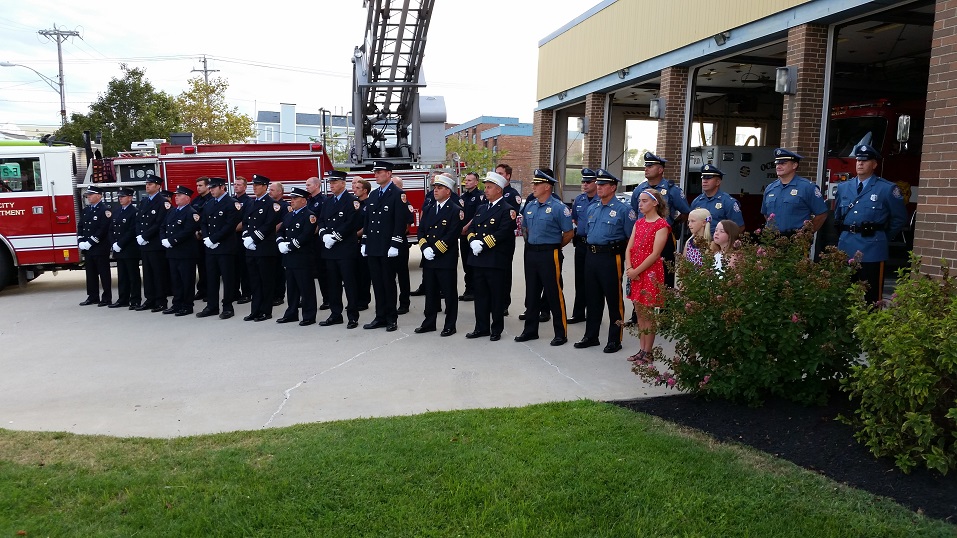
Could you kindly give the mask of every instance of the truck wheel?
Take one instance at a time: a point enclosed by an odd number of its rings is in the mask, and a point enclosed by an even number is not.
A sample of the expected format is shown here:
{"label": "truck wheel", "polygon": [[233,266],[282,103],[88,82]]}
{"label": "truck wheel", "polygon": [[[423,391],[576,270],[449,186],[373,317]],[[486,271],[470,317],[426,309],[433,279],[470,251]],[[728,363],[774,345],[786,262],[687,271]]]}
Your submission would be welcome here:
{"label": "truck wheel", "polygon": [[14,282],[16,272],[14,269],[12,258],[9,252],[4,247],[0,246],[0,291],[6,286]]}

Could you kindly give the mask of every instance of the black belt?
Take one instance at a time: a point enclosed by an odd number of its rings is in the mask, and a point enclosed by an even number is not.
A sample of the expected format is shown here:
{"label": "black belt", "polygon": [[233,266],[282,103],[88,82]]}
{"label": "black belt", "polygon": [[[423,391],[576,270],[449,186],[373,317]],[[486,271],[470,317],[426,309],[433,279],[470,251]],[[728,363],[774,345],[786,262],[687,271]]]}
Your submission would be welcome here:
{"label": "black belt", "polygon": [[616,242],[602,245],[587,244],[588,251],[595,254],[600,253],[622,253],[627,243],[623,242]]}
{"label": "black belt", "polygon": [[877,231],[882,228],[880,225],[873,223],[863,223],[861,224],[844,225],[840,226],[840,231],[846,231],[852,233],[872,233]]}
{"label": "black belt", "polygon": [[585,236],[577,235],[577,234],[573,236],[573,245],[577,247],[578,246],[584,246],[587,244]]}
{"label": "black belt", "polygon": [[531,251],[546,251],[555,250],[561,248],[561,244],[530,244],[526,243],[525,249]]}

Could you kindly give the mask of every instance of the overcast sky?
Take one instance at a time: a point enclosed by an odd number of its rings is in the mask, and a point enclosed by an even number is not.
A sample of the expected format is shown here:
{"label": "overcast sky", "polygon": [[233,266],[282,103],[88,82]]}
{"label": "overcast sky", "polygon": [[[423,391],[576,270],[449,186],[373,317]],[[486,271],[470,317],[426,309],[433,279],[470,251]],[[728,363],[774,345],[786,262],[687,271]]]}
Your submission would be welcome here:
{"label": "overcast sky", "polygon": [[[147,79],[158,89],[176,96],[184,90],[189,77],[201,75],[203,54],[208,57],[208,68],[229,82],[228,102],[253,117],[259,110],[279,110],[279,103],[295,103],[299,112],[317,112],[320,107],[338,112],[351,110],[351,59],[354,47],[363,41],[367,11],[361,0],[302,2],[275,0],[263,3],[206,1],[178,2],[146,2],[103,0],[88,2],[0,0],[0,61],[26,65],[57,81],[57,44],[36,32],[55,28],[80,32],[81,38],[69,38],[62,44],[67,112],[88,112],[88,106],[105,90],[110,79],[121,76],[120,63],[145,69]],[[534,111],[538,41],[592,7],[598,0],[556,0],[545,2],[436,0],[425,55],[424,69],[428,86],[421,94],[445,96],[449,122],[461,123],[482,115],[513,116],[530,123]],[[59,126],[59,95],[31,71],[22,67],[0,67],[0,127],[17,123]]]}

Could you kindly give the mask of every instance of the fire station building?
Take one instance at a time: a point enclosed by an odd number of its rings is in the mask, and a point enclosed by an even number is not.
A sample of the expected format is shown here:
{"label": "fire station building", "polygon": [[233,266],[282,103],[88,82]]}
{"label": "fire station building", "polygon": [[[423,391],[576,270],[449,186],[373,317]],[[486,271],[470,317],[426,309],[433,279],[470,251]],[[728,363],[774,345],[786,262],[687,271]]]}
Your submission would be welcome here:
{"label": "fire station building", "polygon": [[940,258],[957,266],[957,195],[950,190],[957,178],[957,0],[729,0],[707,3],[696,1],[604,0],[540,41],[536,108],[533,121],[532,165],[553,167],[561,178],[563,199],[570,202],[580,191],[580,169],[602,167],[623,178],[626,190],[643,181],[643,153],[648,150],[668,160],[664,176],[680,184],[690,201],[701,192],[699,167],[711,162],[726,174],[721,189],[738,198],[749,230],[764,224],[759,212],[764,187],[776,178],[771,156],[774,147],[785,147],[804,156],[797,173],[817,183],[829,199],[839,182],[855,176],[852,150],[863,142],[878,148],[883,158],[876,173],[900,186],[907,203],[910,225],[898,242],[924,258],[924,272],[939,273]]}

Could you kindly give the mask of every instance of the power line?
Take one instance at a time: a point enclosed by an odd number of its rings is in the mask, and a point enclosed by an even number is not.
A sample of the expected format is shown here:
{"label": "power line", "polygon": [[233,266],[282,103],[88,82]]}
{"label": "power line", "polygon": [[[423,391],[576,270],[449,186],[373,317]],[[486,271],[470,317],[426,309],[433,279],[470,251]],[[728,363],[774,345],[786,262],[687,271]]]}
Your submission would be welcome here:
{"label": "power line", "polygon": [[49,38],[54,38],[57,44],[59,72],[59,89],[61,105],[61,125],[66,125],[66,109],[64,83],[63,58],[62,55],[62,42],[71,37],[80,37],[79,32],[69,30],[60,30],[55,27],[51,30],[42,30],[38,31],[39,35]]}

